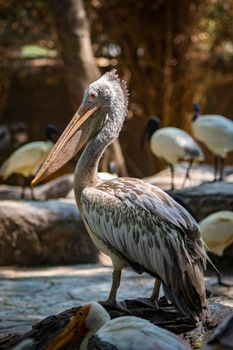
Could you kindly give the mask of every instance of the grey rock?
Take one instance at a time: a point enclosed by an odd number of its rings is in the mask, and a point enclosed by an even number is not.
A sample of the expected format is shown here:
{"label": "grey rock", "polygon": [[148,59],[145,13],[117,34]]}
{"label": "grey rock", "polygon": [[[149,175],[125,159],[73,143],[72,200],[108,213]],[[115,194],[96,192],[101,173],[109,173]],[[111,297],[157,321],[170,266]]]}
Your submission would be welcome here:
{"label": "grey rock", "polygon": [[96,262],[98,259],[98,254],[96,249],[91,241],[83,223],[76,205],[73,200],[63,199],[59,200],[50,200],[45,202],[37,201],[14,201],[6,200],[0,201],[0,265],[7,265],[30,266],[52,264],[71,264]]}

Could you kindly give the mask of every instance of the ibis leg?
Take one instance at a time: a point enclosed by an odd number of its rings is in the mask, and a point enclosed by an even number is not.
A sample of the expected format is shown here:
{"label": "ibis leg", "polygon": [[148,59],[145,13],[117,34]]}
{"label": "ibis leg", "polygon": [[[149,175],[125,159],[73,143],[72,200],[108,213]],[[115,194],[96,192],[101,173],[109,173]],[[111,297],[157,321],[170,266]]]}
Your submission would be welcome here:
{"label": "ibis leg", "polygon": [[169,165],[171,172],[171,190],[174,190],[174,168],[173,164],[169,163]]}
{"label": "ibis leg", "polygon": [[226,283],[222,281],[222,277],[220,273],[218,271],[217,274],[217,283],[213,284],[216,285],[216,284],[223,287],[227,287],[228,288],[233,287],[233,285],[228,283]]}
{"label": "ibis leg", "polygon": [[187,168],[186,173],[183,184],[182,183],[182,188],[184,188],[186,181],[186,180],[190,178],[190,175],[189,174],[193,164],[193,160],[190,160],[189,164]]}
{"label": "ibis leg", "polygon": [[219,157],[219,164],[220,162],[219,171],[219,180],[222,181],[223,181],[224,177],[223,175],[224,169],[224,165],[225,159],[223,157]]}
{"label": "ibis leg", "polygon": [[36,200],[34,193],[34,190],[32,186],[30,186],[31,195],[31,199],[34,200]]}
{"label": "ibis leg", "polygon": [[25,199],[25,194],[26,184],[26,180],[24,177],[23,181],[22,190],[21,189],[21,194],[20,198],[23,199]]}
{"label": "ibis leg", "polygon": [[212,181],[217,181],[218,170],[219,158],[218,156],[214,156],[214,180]]}

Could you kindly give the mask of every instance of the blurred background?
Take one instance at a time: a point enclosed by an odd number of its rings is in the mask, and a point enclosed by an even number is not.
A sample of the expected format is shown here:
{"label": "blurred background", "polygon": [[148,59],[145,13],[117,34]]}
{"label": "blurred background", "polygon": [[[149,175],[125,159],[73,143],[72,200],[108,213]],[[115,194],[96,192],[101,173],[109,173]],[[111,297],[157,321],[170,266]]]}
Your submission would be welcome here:
{"label": "blurred background", "polygon": [[[144,125],[152,114],[160,116],[163,126],[172,125],[191,132],[192,105],[195,100],[201,103],[203,113],[220,114],[233,118],[233,24],[233,2],[229,0],[146,0],[129,0],[124,2],[119,0],[33,0],[0,0],[0,125],[11,127],[11,137],[14,142],[14,133],[20,131],[20,137],[15,144],[10,142],[8,147],[3,147],[0,162],[7,158],[17,144],[45,138],[44,131],[48,122],[56,124],[60,129],[64,128],[79,105],[85,88],[102,73],[116,67],[121,77],[127,81],[130,89],[130,100],[128,118],[120,137],[121,144],[128,171],[131,176],[143,177],[154,173],[161,168],[161,163],[147,150],[142,151],[140,147],[140,138]],[[0,132],[2,140],[7,137],[4,127]],[[232,163],[233,157],[227,157],[228,164]],[[212,160],[207,152],[207,162]]]}
{"label": "blurred background", "polygon": [[[35,188],[35,197],[31,188],[24,191],[51,149],[52,143],[48,141],[48,124],[54,124],[58,134],[65,128],[80,104],[85,90],[90,83],[109,70],[116,68],[120,77],[127,82],[130,94],[128,115],[119,138],[121,149],[116,142],[102,162],[101,171],[142,178],[167,190],[171,188],[171,168],[153,176],[168,164],[154,156],[148,141],[142,149],[141,140],[145,128],[152,115],[160,118],[162,127],[172,126],[183,129],[192,135],[193,103],[200,103],[202,114],[222,115],[230,119],[226,128],[224,122],[212,123],[216,133],[210,139],[220,143],[219,129],[231,129],[229,154],[226,159],[226,165],[233,165],[233,100],[233,0],[4,0],[0,0],[0,267],[0,346],[1,350],[1,336],[25,332],[35,323],[49,315],[91,300],[101,300],[108,296],[112,270],[108,259],[99,253],[89,238],[76,206],[73,189],[73,175],[76,158],[58,173],[70,173]],[[200,224],[202,236],[209,247],[213,241],[212,257],[223,276],[223,284],[218,277],[218,285],[213,271],[208,271],[207,288],[220,298],[219,306],[211,299],[210,304],[220,319],[233,310],[233,283],[232,269],[233,259],[233,167],[227,167],[225,181],[213,181],[213,156],[201,142],[206,164],[192,167],[191,180],[187,178],[186,187],[182,190],[185,168],[175,162],[176,191],[170,192],[178,202],[190,211]],[[153,278],[147,275],[135,276],[134,272],[127,270],[122,285],[120,299],[134,299],[139,291],[146,296],[152,289]],[[193,140],[178,138],[178,148],[191,153],[190,166],[199,151]],[[19,146],[27,144],[25,153]],[[223,171],[224,152],[220,161]],[[165,153],[167,147],[158,147]],[[31,172],[27,172],[31,161]],[[17,174],[22,175],[21,181]],[[42,143],[32,141],[46,141]]]}

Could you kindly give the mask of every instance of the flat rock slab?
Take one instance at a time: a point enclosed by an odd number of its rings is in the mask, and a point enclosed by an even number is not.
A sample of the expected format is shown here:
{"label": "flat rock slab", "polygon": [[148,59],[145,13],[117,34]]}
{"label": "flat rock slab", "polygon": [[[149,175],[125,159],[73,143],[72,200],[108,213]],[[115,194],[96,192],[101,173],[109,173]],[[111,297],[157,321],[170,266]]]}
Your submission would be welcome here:
{"label": "flat rock slab", "polygon": [[98,254],[96,249],[91,241],[83,223],[76,205],[74,201],[66,199],[62,200],[50,200],[45,202],[33,201],[14,201],[4,200],[0,201],[0,265],[10,265],[27,266],[51,264],[69,264],[95,262],[98,260]]}
{"label": "flat rock slab", "polygon": [[198,186],[194,187],[176,190],[167,192],[173,196],[177,196],[181,197],[184,201],[191,209],[196,217],[197,221],[199,221],[207,216],[212,213],[223,210],[233,210],[233,183],[223,182],[216,182],[212,183],[204,183]]}

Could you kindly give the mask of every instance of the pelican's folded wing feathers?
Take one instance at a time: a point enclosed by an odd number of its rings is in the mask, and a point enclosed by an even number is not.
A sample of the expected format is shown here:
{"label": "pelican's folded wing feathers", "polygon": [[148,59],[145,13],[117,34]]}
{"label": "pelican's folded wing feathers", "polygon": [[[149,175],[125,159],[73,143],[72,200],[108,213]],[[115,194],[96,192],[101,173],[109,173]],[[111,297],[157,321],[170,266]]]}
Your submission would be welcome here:
{"label": "pelican's folded wing feathers", "polygon": [[[125,259],[133,268],[135,263],[140,266],[141,270],[161,279],[168,288],[168,295],[174,290],[177,296],[181,290],[185,299],[193,300],[193,294],[198,293],[201,297],[204,288],[202,275],[206,262],[206,254],[197,223],[187,211],[161,190],[141,180],[129,178],[121,178],[105,182],[95,188],[85,188],[81,196],[83,213],[91,231],[114,252]],[[171,300],[176,296],[172,295]]]}

